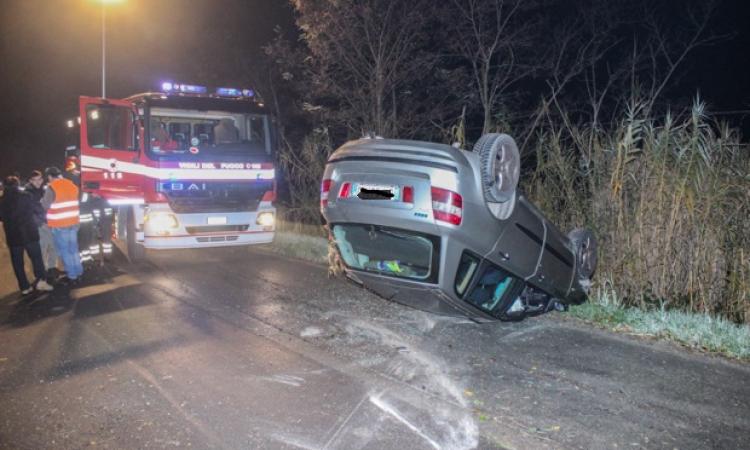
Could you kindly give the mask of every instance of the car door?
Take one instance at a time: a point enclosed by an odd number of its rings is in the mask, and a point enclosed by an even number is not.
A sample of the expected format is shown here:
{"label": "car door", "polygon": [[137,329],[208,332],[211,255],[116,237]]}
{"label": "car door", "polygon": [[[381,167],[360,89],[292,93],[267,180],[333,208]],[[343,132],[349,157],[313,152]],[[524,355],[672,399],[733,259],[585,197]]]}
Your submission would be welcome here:
{"label": "car door", "polygon": [[575,256],[566,244],[568,240],[552,223],[545,221],[546,236],[544,248],[540,266],[533,281],[544,287],[547,291],[554,294],[559,297],[563,297],[567,295],[573,280],[575,269]]}
{"label": "car door", "polygon": [[145,167],[140,163],[139,132],[136,112],[132,103],[121,100],[86,97],[81,97],[79,102],[81,163],[81,184],[84,191],[95,193],[107,199],[114,204],[134,204],[143,203],[143,195],[142,183]]}
{"label": "car door", "polygon": [[503,224],[504,228],[494,247],[490,256],[491,260],[501,262],[502,266],[517,276],[525,279],[536,274],[545,240],[545,228],[542,217],[533,205],[526,200],[524,196],[520,196],[512,214]]}

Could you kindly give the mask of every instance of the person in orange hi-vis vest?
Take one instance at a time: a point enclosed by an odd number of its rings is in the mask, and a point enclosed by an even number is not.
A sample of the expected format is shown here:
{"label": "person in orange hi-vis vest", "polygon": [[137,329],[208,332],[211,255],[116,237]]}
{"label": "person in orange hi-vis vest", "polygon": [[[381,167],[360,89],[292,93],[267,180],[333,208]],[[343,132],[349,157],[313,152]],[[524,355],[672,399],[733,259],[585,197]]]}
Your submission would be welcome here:
{"label": "person in orange hi-vis vest", "polygon": [[56,250],[62,260],[67,275],[60,282],[78,284],[83,273],[83,268],[79,254],[78,243],[79,215],[79,189],[73,182],[62,177],[62,172],[56,167],[49,167],[45,171],[49,184],[41,203],[47,212],[47,224],[52,234]]}

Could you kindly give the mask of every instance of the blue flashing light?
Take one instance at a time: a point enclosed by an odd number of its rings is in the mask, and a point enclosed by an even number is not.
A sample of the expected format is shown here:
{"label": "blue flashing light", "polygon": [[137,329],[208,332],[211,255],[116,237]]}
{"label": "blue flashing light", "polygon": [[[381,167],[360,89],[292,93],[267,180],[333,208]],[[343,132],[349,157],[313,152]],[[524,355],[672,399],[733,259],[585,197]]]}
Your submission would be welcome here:
{"label": "blue flashing light", "polygon": [[[205,94],[208,92],[207,87],[199,85],[194,85],[174,83],[170,81],[165,81],[161,83],[161,91],[165,93]],[[220,97],[237,97],[252,98],[256,95],[253,89],[243,89],[222,87],[216,89],[215,94]]]}
{"label": "blue flashing light", "polygon": [[207,93],[207,89],[205,86],[181,84],[174,87],[180,91],[180,92],[194,94],[203,94]]}
{"label": "blue flashing light", "polygon": [[216,89],[216,94],[220,96],[231,97],[241,97],[242,95],[242,91],[238,89],[234,88],[220,88]]}

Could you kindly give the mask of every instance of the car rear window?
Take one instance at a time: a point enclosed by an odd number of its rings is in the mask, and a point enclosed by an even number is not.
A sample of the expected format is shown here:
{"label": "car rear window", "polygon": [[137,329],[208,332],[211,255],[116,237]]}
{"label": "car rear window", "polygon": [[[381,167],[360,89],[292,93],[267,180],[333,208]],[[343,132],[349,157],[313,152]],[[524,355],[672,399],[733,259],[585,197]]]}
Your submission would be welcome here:
{"label": "car rear window", "polygon": [[351,269],[373,272],[387,276],[436,283],[438,278],[439,253],[440,242],[439,237],[401,229],[365,224],[337,224],[332,227],[333,236],[344,264]]}

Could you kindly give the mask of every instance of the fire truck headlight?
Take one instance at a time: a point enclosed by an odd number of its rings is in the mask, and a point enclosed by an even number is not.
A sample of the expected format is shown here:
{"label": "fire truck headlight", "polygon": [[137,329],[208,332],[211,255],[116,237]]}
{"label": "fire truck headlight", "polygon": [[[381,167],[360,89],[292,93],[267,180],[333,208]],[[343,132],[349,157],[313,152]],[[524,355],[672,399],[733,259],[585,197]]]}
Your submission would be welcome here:
{"label": "fire truck headlight", "polygon": [[270,212],[262,212],[257,216],[256,223],[264,227],[271,227],[275,225],[275,220],[274,213]]}
{"label": "fire truck headlight", "polygon": [[146,215],[145,222],[146,226],[153,232],[159,234],[165,233],[172,229],[179,227],[179,222],[174,214],[162,212],[153,212]]}

